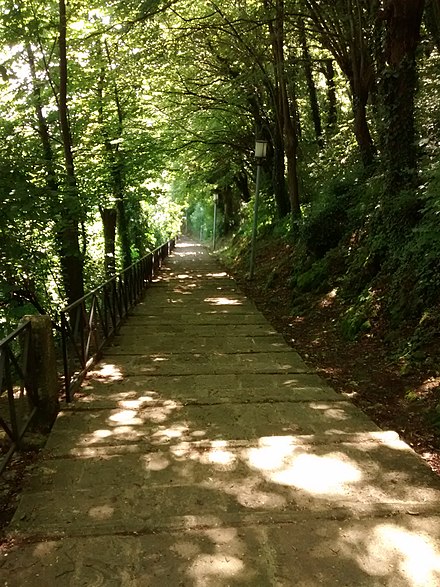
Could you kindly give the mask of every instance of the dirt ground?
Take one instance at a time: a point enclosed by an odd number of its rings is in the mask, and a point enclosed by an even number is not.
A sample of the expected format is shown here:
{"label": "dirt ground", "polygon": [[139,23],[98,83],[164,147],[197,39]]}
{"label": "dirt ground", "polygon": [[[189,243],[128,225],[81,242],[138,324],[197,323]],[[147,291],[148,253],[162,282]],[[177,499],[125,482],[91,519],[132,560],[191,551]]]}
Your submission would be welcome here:
{"label": "dirt ground", "polygon": [[[301,306],[308,309],[299,316],[292,312],[294,301],[292,292],[287,285],[290,272],[289,264],[280,264],[278,260],[289,255],[288,246],[278,244],[278,248],[271,246],[257,252],[255,279],[249,280],[247,263],[243,259],[239,262],[228,264],[227,269],[231,272],[243,291],[252,299],[270,322],[282,333],[286,340],[337,391],[349,398],[383,429],[395,430],[415,451],[421,455],[436,473],[440,475],[440,413],[436,420],[436,408],[439,403],[440,378],[422,369],[413,369],[404,376],[400,365],[390,358],[390,349],[383,340],[380,332],[373,330],[354,341],[347,340],[340,330],[338,319],[347,310],[333,291],[323,295],[309,294],[305,305],[303,295]],[[268,280],[268,276],[272,274],[276,266],[276,278]]]}

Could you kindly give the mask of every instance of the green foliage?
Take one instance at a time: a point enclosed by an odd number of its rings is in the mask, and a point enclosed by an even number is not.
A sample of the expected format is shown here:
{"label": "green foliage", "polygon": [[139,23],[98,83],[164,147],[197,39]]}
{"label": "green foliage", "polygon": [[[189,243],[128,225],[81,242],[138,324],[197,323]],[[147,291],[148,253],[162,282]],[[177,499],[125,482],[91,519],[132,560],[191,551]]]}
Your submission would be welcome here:
{"label": "green foliage", "polygon": [[[252,227],[255,168],[253,145],[256,131],[270,138],[269,153],[263,168],[257,235],[262,239],[284,238],[295,251],[285,259],[292,265],[289,286],[294,289],[295,304],[309,293],[321,293],[335,287],[348,308],[341,325],[348,339],[373,328],[378,315],[392,331],[405,324],[408,332],[403,351],[413,355],[438,342],[440,285],[440,168],[438,153],[440,118],[435,98],[440,90],[437,52],[431,48],[419,56],[420,90],[417,97],[420,171],[401,169],[398,149],[391,155],[399,176],[413,181],[398,189],[383,180],[389,168],[390,119],[380,120],[386,96],[377,91],[377,82],[384,73],[382,47],[388,41],[385,21],[378,22],[373,4],[355,13],[342,2],[303,2],[285,12],[283,25],[288,101],[299,137],[297,159],[303,219],[293,225],[289,216],[277,222],[280,194],[287,185],[287,167],[277,176],[274,161],[281,168],[286,161],[286,123],[277,93],[284,80],[272,50],[271,27],[276,14],[261,3],[220,3],[215,10],[210,4],[181,0],[178,11],[162,7],[153,18],[148,17],[161,3],[71,3],[68,18],[69,111],[78,193],[73,209],[81,228],[87,290],[104,278],[104,245],[100,208],[111,208],[125,211],[127,219],[123,232],[131,259],[135,260],[180,229],[185,209],[188,230],[205,241],[213,236],[213,193],[219,193],[218,229],[234,229],[236,252],[246,258]],[[0,284],[0,320],[12,321],[39,305],[53,314],[64,301],[59,238],[65,215],[66,190],[58,105],[57,3],[2,1],[0,96],[0,189],[2,205],[0,227],[2,276]],[[323,123],[329,111],[329,83],[323,64],[330,59],[335,72],[333,83],[337,119],[317,142],[310,105],[310,79],[304,74],[302,45],[298,36],[298,14],[307,18],[306,34],[311,56],[312,78]],[[365,126],[378,146],[377,165],[360,170],[358,121],[352,111],[362,97],[366,100]],[[41,140],[38,105],[47,125],[52,160]],[[123,241],[117,236],[115,270],[123,267]],[[265,281],[268,289],[281,277],[276,267]],[[30,52],[34,57],[35,74],[31,70]],[[395,81],[388,79],[389,98]],[[430,14],[430,31],[437,30]]]}
{"label": "green foliage", "polygon": [[364,291],[357,299],[354,305],[349,307],[342,319],[340,324],[343,335],[349,340],[354,340],[361,335],[371,329],[371,321],[375,314],[375,308],[376,308],[374,292],[372,291]]}
{"label": "green foliage", "polygon": [[349,207],[355,205],[357,194],[353,188],[352,179],[345,179],[340,180],[336,179],[327,185],[320,198],[310,209],[308,214],[305,217],[301,228],[300,237],[305,244],[307,251],[311,253],[316,258],[320,259],[331,249],[337,246],[345,234],[348,228],[348,213]]}
{"label": "green foliage", "polygon": [[328,265],[325,259],[321,259],[314,263],[310,269],[300,274],[296,278],[296,286],[299,291],[304,292],[312,291],[317,292],[325,292],[328,288]]}

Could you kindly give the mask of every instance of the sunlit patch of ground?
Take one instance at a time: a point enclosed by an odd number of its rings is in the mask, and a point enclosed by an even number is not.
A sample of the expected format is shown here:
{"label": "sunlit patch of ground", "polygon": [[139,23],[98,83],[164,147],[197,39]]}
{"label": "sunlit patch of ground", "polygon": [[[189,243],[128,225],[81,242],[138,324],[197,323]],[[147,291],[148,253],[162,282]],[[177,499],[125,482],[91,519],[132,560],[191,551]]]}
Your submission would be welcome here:
{"label": "sunlit patch of ground", "polygon": [[238,299],[223,297],[209,297],[204,299],[204,301],[209,303],[213,305],[243,305],[242,301]]}
{"label": "sunlit patch of ground", "polygon": [[341,539],[342,553],[349,558],[353,556],[353,543],[361,546],[355,559],[360,568],[368,575],[372,577],[387,577],[391,574],[399,576],[405,579],[407,585],[411,587],[422,587],[440,585],[440,553],[432,537],[421,531],[414,532],[392,522],[379,522],[367,536],[362,530],[353,530],[346,533]]}

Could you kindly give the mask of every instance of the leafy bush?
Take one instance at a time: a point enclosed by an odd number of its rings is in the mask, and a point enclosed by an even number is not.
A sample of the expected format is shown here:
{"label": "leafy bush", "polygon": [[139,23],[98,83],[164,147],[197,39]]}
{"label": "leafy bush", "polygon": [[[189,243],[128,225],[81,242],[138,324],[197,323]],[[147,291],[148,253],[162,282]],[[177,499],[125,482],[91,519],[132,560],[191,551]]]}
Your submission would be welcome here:
{"label": "leafy bush", "polygon": [[354,340],[363,333],[371,329],[372,324],[371,319],[377,314],[377,306],[375,302],[375,296],[373,290],[366,290],[358,297],[356,301],[346,312],[341,322],[341,329],[344,336],[349,340]]}
{"label": "leafy bush", "polygon": [[343,255],[343,251],[338,248],[334,248],[326,254],[324,258],[316,260],[314,263],[311,258],[306,259],[304,265],[299,265],[289,281],[289,285],[304,293],[309,292],[321,293],[326,291],[339,280],[345,269],[345,259]]}
{"label": "leafy bush", "polygon": [[357,197],[355,186],[352,179],[343,179],[335,180],[329,184],[318,202],[311,208],[310,213],[306,217],[301,227],[300,237],[304,242],[306,247],[309,252],[319,259],[323,257],[331,249],[337,246],[347,231],[349,224],[348,222],[349,218],[348,210],[356,203]]}

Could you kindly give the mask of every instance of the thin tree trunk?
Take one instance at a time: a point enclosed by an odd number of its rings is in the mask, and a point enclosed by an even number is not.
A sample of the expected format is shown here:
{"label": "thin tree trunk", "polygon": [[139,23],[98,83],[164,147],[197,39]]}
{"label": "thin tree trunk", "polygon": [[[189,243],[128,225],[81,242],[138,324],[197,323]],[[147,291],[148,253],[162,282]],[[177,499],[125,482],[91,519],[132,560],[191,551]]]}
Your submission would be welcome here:
{"label": "thin tree trunk", "polygon": [[106,277],[109,278],[115,274],[116,270],[115,255],[116,249],[115,245],[116,237],[116,232],[117,214],[115,208],[106,208],[100,207],[100,213],[103,225],[104,243],[104,264]]}
{"label": "thin tree trunk", "polygon": [[234,196],[234,192],[231,186],[228,186],[219,193],[219,203],[222,208],[223,212],[223,234],[225,235],[231,232],[232,229],[237,226],[237,209],[236,202]]}
{"label": "thin tree trunk", "polygon": [[38,124],[38,131],[41,141],[43,155],[43,159],[46,171],[46,182],[49,193],[51,197],[51,201],[54,201],[55,197],[58,193],[59,189],[58,183],[56,177],[54,159],[54,155],[51,143],[49,130],[46,118],[43,111],[43,103],[39,84],[36,73],[35,58],[31,45],[27,44],[26,49],[30,71],[31,75],[35,110]]}
{"label": "thin tree trunk", "polygon": [[284,45],[284,0],[276,0],[276,12],[275,19],[269,21],[269,30],[274,58],[274,62],[279,94],[279,110],[277,114],[280,121],[279,123],[282,128],[287,165],[287,184],[291,210],[292,220],[301,216],[301,212],[299,200],[299,188],[297,170],[297,148],[298,144],[297,129],[290,108],[285,70]]}
{"label": "thin tree trunk", "polygon": [[285,174],[284,145],[282,130],[276,124],[273,134],[272,169],[272,181],[276,205],[279,218],[284,218],[291,212],[290,203],[286,187]]}
{"label": "thin tree trunk", "polygon": [[83,258],[80,251],[79,240],[79,228],[80,206],[75,173],[70,126],[68,118],[67,87],[67,59],[66,36],[66,9],[65,0],[59,0],[59,117],[62,143],[64,155],[66,184],[63,198],[64,210],[59,231],[61,254],[60,261],[62,269],[64,285],[69,304],[84,295],[83,270]]}
{"label": "thin tree trunk", "polygon": [[427,0],[426,4],[425,17],[426,26],[430,33],[436,45],[438,51],[440,51],[440,0]]}
{"label": "thin tree trunk", "polygon": [[[343,20],[340,20],[339,8],[334,10],[332,16],[326,18],[326,14],[331,14],[323,10],[322,3],[318,0],[306,0],[306,4],[310,11],[311,16],[322,38],[324,44],[332,53],[339,66],[349,81],[352,94],[352,106],[354,117],[354,132],[363,164],[366,168],[370,168],[374,160],[376,150],[370,133],[366,107],[368,99],[375,82],[375,75],[370,46],[366,40],[369,12],[374,10],[375,0],[363,4],[365,11],[357,0],[348,0],[345,4],[346,15]],[[344,45],[341,51],[341,41]]]}
{"label": "thin tree trunk", "polygon": [[[108,152],[112,154],[111,161],[111,166],[110,170],[112,179],[112,190],[116,202],[118,235],[122,254],[123,265],[124,269],[131,265],[132,261],[130,230],[130,223],[125,200],[124,179],[125,164],[123,155],[120,151],[118,142],[114,147],[109,140],[106,145]],[[122,138],[124,115],[120,102],[118,85],[114,81],[114,97],[117,114],[117,129],[116,138]],[[109,48],[107,42],[105,42],[105,48],[109,67],[112,63]]]}
{"label": "thin tree trunk", "polygon": [[335,131],[337,124],[337,103],[335,79],[335,72],[332,59],[326,59],[324,66],[324,74],[326,79],[327,89],[327,115],[326,124],[327,130],[330,134]]}
{"label": "thin tree trunk", "polygon": [[367,115],[367,110],[368,92],[361,91],[359,88],[353,89],[353,100],[352,105],[354,117],[354,131],[360,154],[362,163],[365,168],[369,168],[374,161],[376,150],[370,131]]}
{"label": "thin tree trunk", "polygon": [[236,173],[234,177],[234,181],[239,191],[241,199],[246,203],[250,201],[251,197],[249,187],[248,176],[245,170],[243,169]]}
{"label": "thin tree trunk", "polygon": [[317,143],[321,148],[323,145],[323,135],[321,118],[316,87],[313,77],[312,62],[308,45],[303,18],[299,18],[299,35],[303,61],[304,72],[307,85],[313,124]]}

